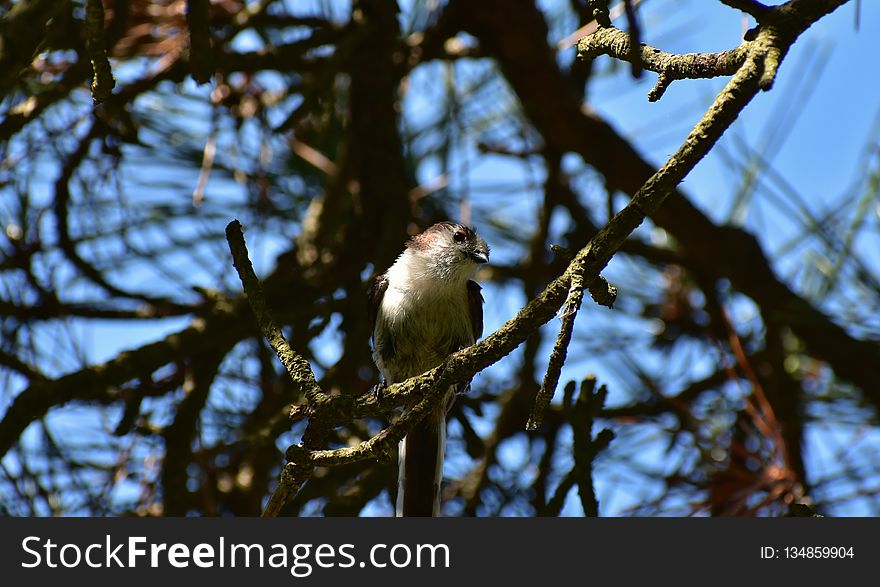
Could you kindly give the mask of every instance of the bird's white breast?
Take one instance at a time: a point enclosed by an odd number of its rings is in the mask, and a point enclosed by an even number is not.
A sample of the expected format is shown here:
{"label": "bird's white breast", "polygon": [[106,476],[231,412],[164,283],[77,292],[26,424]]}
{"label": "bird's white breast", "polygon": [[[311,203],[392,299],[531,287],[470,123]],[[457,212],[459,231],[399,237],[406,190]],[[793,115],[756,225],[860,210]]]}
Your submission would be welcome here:
{"label": "bird's white breast", "polygon": [[450,353],[474,342],[469,310],[466,284],[469,274],[457,274],[436,275],[428,261],[407,250],[387,272],[388,286],[382,300],[377,321],[377,337],[389,335],[393,341],[394,353],[386,361],[377,356],[377,362],[388,383],[394,383],[422,373],[440,364]]}

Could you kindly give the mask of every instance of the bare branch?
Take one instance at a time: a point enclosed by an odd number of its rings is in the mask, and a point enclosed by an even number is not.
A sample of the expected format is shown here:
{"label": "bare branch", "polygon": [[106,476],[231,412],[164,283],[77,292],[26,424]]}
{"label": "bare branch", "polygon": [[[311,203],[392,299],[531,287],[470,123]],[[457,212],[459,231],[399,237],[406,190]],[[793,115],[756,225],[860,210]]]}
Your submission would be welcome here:
{"label": "bare branch", "polygon": [[632,43],[631,35],[612,27],[600,29],[578,42],[579,55],[583,58],[594,58],[601,54],[607,54],[617,59],[639,64],[643,67],[660,75],[658,82],[648,95],[651,102],[659,100],[668,85],[674,80],[706,78],[733,75],[745,62],[748,46],[744,44],[732,50],[719,53],[697,53],[678,55],[667,53],[643,44],[636,48]]}
{"label": "bare branch", "polygon": [[575,276],[572,280],[568,298],[562,311],[561,320],[562,324],[553,349],[550,356],[548,367],[544,380],[535,400],[529,419],[526,424],[526,430],[534,431],[538,429],[542,422],[544,412],[552,399],[558,383],[561,371],[566,359],[568,347],[571,340],[575,319],[582,303],[584,290],[582,282],[579,276]]}
{"label": "bare branch", "polygon": [[247,254],[247,250],[239,221],[234,220],[227,225],[226,236],[236,269],[262,332],[295,384],[297,384],[312,405],[318,405],[325,401],[327,396],[320,388],[308,362],[291,349],[272,317],[259,283]]}
{"label": "bare branch", "polygon": [[93,71],[93,77],[91,88],[93,99],[96,104],[105,101],[111,94],[115,84],[104,44],[104,12],[102,0],[87,0],[84,27],[85,43]]}

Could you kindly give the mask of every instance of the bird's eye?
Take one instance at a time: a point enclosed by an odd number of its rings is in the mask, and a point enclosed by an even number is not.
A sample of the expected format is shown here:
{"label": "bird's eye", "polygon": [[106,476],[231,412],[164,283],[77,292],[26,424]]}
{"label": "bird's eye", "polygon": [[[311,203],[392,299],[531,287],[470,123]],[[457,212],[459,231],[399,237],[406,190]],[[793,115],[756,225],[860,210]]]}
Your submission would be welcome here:
{"label": "bird's eye", "polygon": [[464,231],[459,230],[455,232],[453,236],[453,240],[456,242],[462,242],[466,240],[466,235]]}

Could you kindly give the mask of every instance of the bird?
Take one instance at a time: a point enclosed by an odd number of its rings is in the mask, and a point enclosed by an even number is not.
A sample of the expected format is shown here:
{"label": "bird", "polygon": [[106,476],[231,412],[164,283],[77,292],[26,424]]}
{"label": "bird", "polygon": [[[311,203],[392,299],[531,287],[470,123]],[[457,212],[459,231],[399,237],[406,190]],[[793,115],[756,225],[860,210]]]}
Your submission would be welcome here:
{"label": "bird", "polygon": [[[433,225],[408,240],[403,251],[386,272],[376,276],[368,289],[368,308],[372,331],[373,359],[384,379],[380,385],[390,385],[424,373],[441,364],[450,354],[473,344],[483,335],[483,298],[480,285],[473,279],[480,266],[489,262],[489,246],[470,226],[446,220]],[[469,381],[450,387],[438,406],[413,427],[400,443],[398,488],[396,515],[429,517],[439,515],[439,494],[445,448],[446,416],[456,394],[467,390]]]}

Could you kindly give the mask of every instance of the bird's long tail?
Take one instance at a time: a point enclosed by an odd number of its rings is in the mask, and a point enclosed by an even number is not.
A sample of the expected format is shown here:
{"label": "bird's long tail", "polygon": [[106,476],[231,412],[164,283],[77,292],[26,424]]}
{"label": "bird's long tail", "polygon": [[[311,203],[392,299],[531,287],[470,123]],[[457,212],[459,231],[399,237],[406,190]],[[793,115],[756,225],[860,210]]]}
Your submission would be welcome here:
{"label": "bird's long tail", "polygon": [[400,443],[398,496],[396,512],[397,516],[410,517],[427,517],[439,515],[439,494],[445,448],[446,426],[445,418],[446,410],[440,409],[428,415],[412,429]]}

